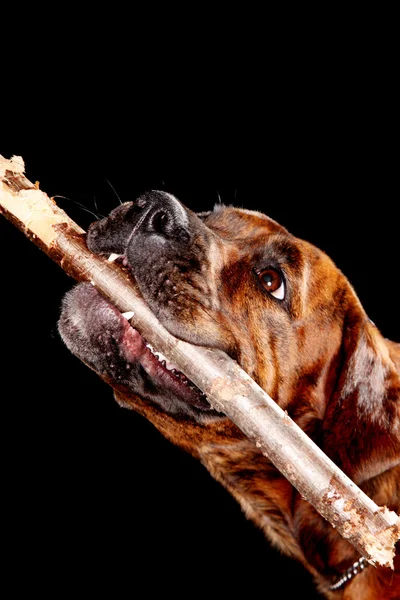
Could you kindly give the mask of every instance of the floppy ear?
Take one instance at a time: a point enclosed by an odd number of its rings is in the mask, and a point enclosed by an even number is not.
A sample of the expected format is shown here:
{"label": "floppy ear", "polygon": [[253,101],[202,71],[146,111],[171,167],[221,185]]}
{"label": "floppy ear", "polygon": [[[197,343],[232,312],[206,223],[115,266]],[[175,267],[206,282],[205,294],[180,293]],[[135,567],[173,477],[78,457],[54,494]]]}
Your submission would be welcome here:
{"label": "floppy ear", "polygon": [[360,306],[354,306],[348,313],[344,328],[341,365],[335,391],[328,404],[324,422],[324,450],[336,464],[358,484],[367,480],[400,463],[400,376],[399,372],[400,356],[400,345],[385,340],[377,329],[367,317]]}

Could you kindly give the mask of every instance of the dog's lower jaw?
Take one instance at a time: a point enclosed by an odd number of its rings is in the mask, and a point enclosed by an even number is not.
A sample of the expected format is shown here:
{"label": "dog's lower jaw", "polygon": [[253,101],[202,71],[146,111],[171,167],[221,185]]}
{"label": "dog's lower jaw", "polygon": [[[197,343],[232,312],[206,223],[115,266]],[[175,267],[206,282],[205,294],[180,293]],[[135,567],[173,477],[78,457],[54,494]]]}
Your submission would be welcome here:
{"label": "dog's lower jaw", "polygon": [[134,329],[117,309],[109,303],[89,284],[79,284],[66,295],[63,302],[63,309],[58,325],[60,334],[68,348],[113,387],[119,386],[124,391],[126,396],[140,394],[149,402],[159,404],[165,412],[196,419],[204,412],[214,416],[219,415],[211,407],[203,393],[172,365],[167,363],[147,344],[138,331]]}

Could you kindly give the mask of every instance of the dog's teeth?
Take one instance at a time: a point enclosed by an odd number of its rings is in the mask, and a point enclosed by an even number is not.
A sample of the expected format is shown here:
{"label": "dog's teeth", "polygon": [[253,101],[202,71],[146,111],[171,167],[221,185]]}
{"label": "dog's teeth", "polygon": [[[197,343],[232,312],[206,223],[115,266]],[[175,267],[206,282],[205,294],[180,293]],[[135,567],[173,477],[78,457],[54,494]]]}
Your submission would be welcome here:
{"label": "dog's teeth", "polygon": [[167,360],[166,363],[166,368],[169,370],[173,371],[173,372],[178,370],[175,365]]}
{"label": "dog's teeth", "polygon": [[111,253],[109,257],[108,258],[108,262],[115,262],[118,258],[122,256],[121,254]]}
{"label": "dog's teeth", "polygon": [[162,365],[162,366],[176,375],[180,373],[175,364],[171,363],[161,352],[155,350],[151,345],[152,344],[147,343],[146,346]]}
{"label": "dog's teeth", "polygon": [[160,362],[165,362],[166,364],[166,358],[162,353],[157,351],[157,355],[158,355],[157,357]]}
{"label": "dog's teeth", "polygon": [[121,313],[123,317],[129,321],[134,315],[135,313],[133,311],[129,311],[127,312]]}

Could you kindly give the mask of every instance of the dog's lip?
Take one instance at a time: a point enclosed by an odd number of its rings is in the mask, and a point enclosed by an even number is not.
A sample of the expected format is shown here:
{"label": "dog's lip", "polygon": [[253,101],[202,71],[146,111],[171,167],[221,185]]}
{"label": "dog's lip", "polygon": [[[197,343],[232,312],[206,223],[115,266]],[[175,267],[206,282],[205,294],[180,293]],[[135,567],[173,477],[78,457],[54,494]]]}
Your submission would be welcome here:
{"label": "dog's lip", "polygon": [[[132,362],[139,361],[141,365],[150,379],[162,388],[170,391],[176,395],[179,399],[197,408],[204,410],[212,410],[205,394],[159,352],[155,350],[146,341],[136,329],[132,327],[129,321],[133,314],[129,312],[127,313],[120,313],[126,323],[122,343],[128,358]],[[127,258],[124,254],[111,253],[108,258],[108,262],[116,262],[122,264],[123,267],[130,267]]]}
{"label": "dog's lip", "polygon": [[150,346],[136,329],[129,324],[128,319],[132,317],[132,313],[120,313],[124,323],[124,331],[120,342],[125,352],[126,358],[133,363],[138,361],[151,380],[158,386],[173,393],[179,399],[197,408],[210,411],[211,407],[204,393],[198,388],[182,373],[171,363],[166,361],[165,357],[156,351]]}

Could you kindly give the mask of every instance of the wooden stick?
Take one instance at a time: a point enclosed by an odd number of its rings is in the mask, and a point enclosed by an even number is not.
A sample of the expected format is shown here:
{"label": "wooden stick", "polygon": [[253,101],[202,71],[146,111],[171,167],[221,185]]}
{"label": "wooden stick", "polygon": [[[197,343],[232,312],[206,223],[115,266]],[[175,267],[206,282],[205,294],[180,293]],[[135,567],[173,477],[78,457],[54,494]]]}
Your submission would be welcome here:
{"label": "wooden stick", "polygon": [[393,568],[394,546],[400,535],[400,516],[384,507],[379,507],[356,486],[289,417],[235,362],[222,352],[192,345],[173,337],[160,323],[142,299],[130,276],[117,265],[89,252],[85,242],[85,232],[64,213],[47,195],[25,178],[23,161],[19,156],[8,160],[0,156],[0,211],[65,270],[70,276],[79,281],[90,281],[96,289],[122,312],[134,311],[131,323],[153,347],[160,351],[206,394],[213,407],[227,415],[256,445],[283,474],[305,499],[309,502],[371,563]]}

